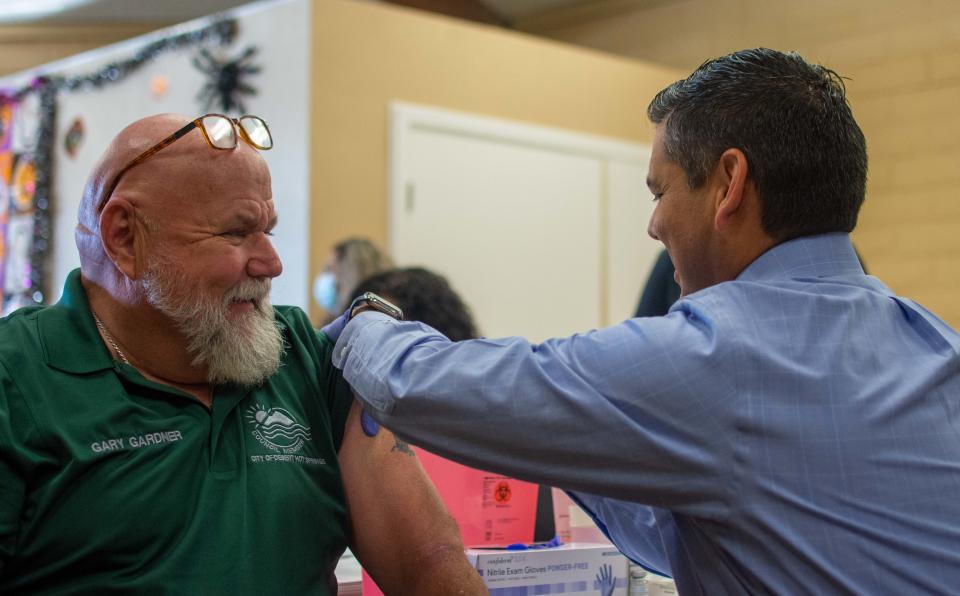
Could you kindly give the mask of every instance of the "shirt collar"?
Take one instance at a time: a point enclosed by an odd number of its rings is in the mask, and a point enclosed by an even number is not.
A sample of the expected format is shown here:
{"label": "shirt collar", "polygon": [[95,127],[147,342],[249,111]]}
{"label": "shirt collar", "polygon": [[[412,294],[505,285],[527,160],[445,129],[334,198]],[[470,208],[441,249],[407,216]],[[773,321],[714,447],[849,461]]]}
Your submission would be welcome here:
{"label": "shirt collar", "polygon": [[737,276],[738,281],[757,281],[774,279],[826,277],[846,275],[864,275],[863,269],[847,233],[831,233],[821,235],[800,237],[777,245],[765,252],[753,262]]}
{"label": "shirt collar", "polygon": [[56,304],[42,310],[38,314],[38,330],[46,364],[59,370],[70,373],[86,373],[111,368],[115,365],[96,328],[86,294],[81,284],[79,269],[75,269],[69,273],[65,282],[62,296]]}

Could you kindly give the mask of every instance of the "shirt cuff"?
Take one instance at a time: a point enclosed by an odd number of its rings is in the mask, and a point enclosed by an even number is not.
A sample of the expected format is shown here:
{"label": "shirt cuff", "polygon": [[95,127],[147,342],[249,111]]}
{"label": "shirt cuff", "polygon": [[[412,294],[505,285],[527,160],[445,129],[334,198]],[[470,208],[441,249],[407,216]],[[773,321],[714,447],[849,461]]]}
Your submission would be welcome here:
{"label": "shirt cuff", "polygon": [[342,371],[345,379],[350,385],[355,395],[365,406],[387,413],[393,409],[394,401],[388,390],[388,384],[377,366],[381,364],[373,359],[375,346],[382,345],[382,338],[386,330],[398,321],[380,312],[364,311],[349,321],[335,344],[332,356],[332,364]]}

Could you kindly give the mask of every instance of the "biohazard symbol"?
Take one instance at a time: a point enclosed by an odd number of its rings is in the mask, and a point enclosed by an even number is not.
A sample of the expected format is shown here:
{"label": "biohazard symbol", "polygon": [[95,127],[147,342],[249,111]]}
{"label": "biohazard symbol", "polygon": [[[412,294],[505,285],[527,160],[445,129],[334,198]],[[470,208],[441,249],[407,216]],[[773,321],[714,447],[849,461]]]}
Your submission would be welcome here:
{"label": "biohazard symbol", "polygon": [[494,497],[497,503],[506,503],[512,498],[512,492],[509,483],[505,481],[498,482],[498,484],[494,492]]}

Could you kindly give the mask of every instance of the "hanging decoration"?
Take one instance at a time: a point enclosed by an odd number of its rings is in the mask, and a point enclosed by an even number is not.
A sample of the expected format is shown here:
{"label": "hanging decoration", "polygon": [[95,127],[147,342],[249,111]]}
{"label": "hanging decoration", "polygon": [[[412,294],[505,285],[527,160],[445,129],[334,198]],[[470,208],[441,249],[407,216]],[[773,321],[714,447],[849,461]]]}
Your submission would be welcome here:
{"label": "hanging decoration", "polygon": [[14,211],[17,213],[28,213],[32,211],[34,206],[34,196],[36,192],[37,175],[35,166],[31,158],[27,156],[20,159],[17,164],[12,179],[12,186],[11,190],[14,201]]}
{"label": "hanging decoration", "polygon": [[[47,284],[46,267],[52,240],[52,228],[50,216],[55,130],[58,92],[88,92],[121,82],[161,54],[207,43],[230,44],[236,37],[238,26],[234,18],[215,20],[208,26],[160,39],[145,45],[130,58],[112,62],[93,72],[69,76],[50,75],[37,77],[21,89],[0,90],[0,219],[0,299],[4,315],[21,306],[44,303]],[[67,153],[75,151],[83,137],[83,122],[76,119],[65,140]]]}
{"label": "hanging decoration", "polygon": [[13,156],[9,149],[9,131],[7,127],[12,121],[12,109],[7,105],[2,105],[0,109],[0,127],[5,127],[0,136],[0,308],[3,304],[5,294],[4,277],[6,260],[7,229],[10,207],[10,186],[12,181],[13,165]]}
{"label": "hanging decoration", "polygon": [[146,45],[128,59],[109,63],[98,70],[90,73],[66,77],[57,76],[43,77],[14,93],[14,99],[21,100],[25,95],[39,91],[39,87],[52,87],[56,90],[77,91],[86,91],[95,90],[122,81],[145,65],[164,53],[209,42],[217,42],[224,45],[231,43],[237,34],[237,23],[235,19],[220,19],[205,27],[158,40]]}
{"label": "hanging decoration", "polygon": [[13,121],[13,109],[12,102],[7,101],[3,101],[4,96],[0,94],[0,151],[7,147],[10,141]]}
{"label": "hanging decoration", "polygon": [[159,74],[152,77],[150,83],[150,87],[151,93],[155,99],[161,99],[167,94],[169,87],[169,77],[166,75]]}
{"label": "hanging decoration", "polygon": [[84,138],[85,128],[82,118],[76,117],[72,122],[66,133],[64,140],[64,147],[65,151],[69,157],[74,158]]}
{"label": "hanging decoration", "polygon": [[[49,250],[51,229],[49,213],[49,197],[52,168],[51,160],[56,116],[56,89],[44,84],[45,79],[37,79],[35,83],[36,93],[20,95],[21,101],[13,104],[13,134],[9,148],[12,153],[12,174],[9,183],[9,217],[5,233],[4,302],[4,315],[20,307],[43,302],[47,255]],[[35,108],[39,119],[28,119],[21,117],[24,113],[30,113]]]}
{"label": "hanging decoration", "polygon": [[246,112],[241,95],[257,95],[257,90],[246,81],[249,76],[260,72],[261,68],[251,62],[257,51],[256,46],[248,46],[238,58],[223,61],[217,60],[207,49],[201,49],[193,61],[194,66],[208,76],[208,81],[195,98],[202,103],[205,111],[217,109],[227,114],[235,111],[241,114]]}
{"label": "hanging decoration", "polygon": [[3,240],[3,265],[1,273],[4,314],[18,307],[32,303],[30,297],[33,293],[31,277],[33,270],[31,259],[35,225],[35,201],[38,189],[38,174],[35,161],[38,143],[38,119],[24,119],[23,115],[33,113],[41,101],[37,95],[21,102],[4,98],[2,113],[5,142],[0,148],[3,194],[2,236]]}
{"label": "hanging decoration", "polygon": [[12,211],[11,190],[14,168],[16,160],[12,148],[14,117],[14,106],[12,100],[8,99],[6,95],[0,95],[0,306],[5,304],[7,295],[5,279],[9,252],[7,248],[9,243],[8,238],[10,212]]}

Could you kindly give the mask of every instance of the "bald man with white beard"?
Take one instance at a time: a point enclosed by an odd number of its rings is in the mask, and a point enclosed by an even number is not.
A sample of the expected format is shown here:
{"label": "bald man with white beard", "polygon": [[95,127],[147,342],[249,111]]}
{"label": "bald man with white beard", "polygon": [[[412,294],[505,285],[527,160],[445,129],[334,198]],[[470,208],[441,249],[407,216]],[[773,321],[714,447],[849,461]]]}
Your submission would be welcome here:
{"label": "bald man with white beard", "polygon": [[349,388],[330,363],[332,345],[297,308],[270,306],[270,282],[283,268],[269,238],[277,220],[268,169],[259,152],[273,147],[268,127],[260,118],[188,117],[166,114],[138,120],[117,135],[90,176],[80,207],[76,238],[82,267],[68,276],[61,301],[52,306],[24,308],[0,321],[0,593],[179,593],[336,594],[335,564],[347,545],[387,594],[485,594],[483,583],[464,557],[459,533],[411,451],[387,430],[365,434]]}

